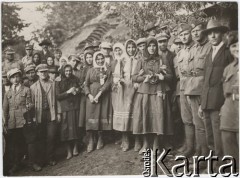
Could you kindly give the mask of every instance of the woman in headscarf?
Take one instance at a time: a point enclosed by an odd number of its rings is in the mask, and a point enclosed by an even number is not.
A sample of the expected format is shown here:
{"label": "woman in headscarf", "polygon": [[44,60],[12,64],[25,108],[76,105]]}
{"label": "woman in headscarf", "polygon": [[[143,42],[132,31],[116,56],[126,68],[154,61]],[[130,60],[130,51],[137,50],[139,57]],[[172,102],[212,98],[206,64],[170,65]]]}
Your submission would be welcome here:
{"label": "woman in headscarf", "polygon": [[85,80],[87,72],[91,67],[92,69],[93,63],[93,55],[94,51],[90,50],[86,50],[84,53],[84,62],[79,65],[78,66],[78,73],[76,73],[76,76],[79,77],[80,81],[81,90],[80,107],[79,121],[78,126],[80,127],[80,131],[82,132],[85,131],[86,119],[86,97],[84,88],[85,84]]}
{"label": "woman in headscarf", "polygon": [[93,58],[93,67],[89,69],[86,76],[85,85],[85,93],[87,97],[86,106],[86,129],[88,133],[89,139],[87,148],[87,152],[90,152],[94,150],[94,141],[93,136],[97,133],[98,136],[97,141],[97,149],[101,149],[104,145],[103,140],[103,131],[112,130],[112,125],[111,106],[112,104],[110,98],[111,75],[111,71],[107,69],[104,56],[102,52],[95,52]]}
{"label": "woman in headscarf", "polygon": [[[77,145],[78,135],[78,127],[77,123],[79,115],[79,91],[80,93],[79,79],[75,76],[73,74],[73,69],[71,65],[67,64],[62,67],[62,72],[60,81],[56,82],[56,95],[58,101],[60,101],[56,104],[60,104],[61,112],[61,124],[61,131],[60,138],[61,136],[61,141],[65,142],[67,147],[67,159],[70,159],[74,154],[74,156],[78,155],[78,149]],[[73,143],[73,147],[72,149],[72,145]]]}
{"label": "woman in headscarf", "polygon": [[130,114],[131,108],[131,104],[130,95],[132,91],[133,86],[131,80],[131,72],[130,74],[131,66],[131,58],[127,57],[126,56],[124,52],[124,48],[123,44],[119,43],[117,43],[113,46],[114,58],[114,63],[115,64],[111,65],[113,73],[112,95],[113,115],[113,129],[122,132],[122,142],[121,146],[123,151],[127,151],[129,148],[129,132],[132,131],[132,118]]}
{"label": "woman in headscarf", "polygon": [[41,62],[41,55],[39,51],[35,51],[33,54],[32,61],[32,63],[36,65],[37,67]]}
{"label": "woman in headscarf", "polygon": [[[138,87],[138,83],[133,82],[132,78],[136,67],[137,65],[138,60],[141,60],[137,54],[138,54],[138,52],[137,45],[135,41],[131,39],[130,39],[125,42],[126,59],[125,59],[128,63],[124,69],[125,73],[127,72],[125,71],[129,71],[131,80],[131,90],[129,91],[129,95],[130,111],[130,118],[133,118],[133,111],[134,105],[136,101],[136,91]],[[138,151],[141,149],[140,136],[141,135],[135,135],[135,142],[134,151]],[[140,73],[142,72],[141,70]]]}
{"label": "woman in headscarf", "polygon": [[159,135],[172,133],[171,122],[170,125],[166,117],[169,113],[169,103],[166,103],[167,99],[166,90],[168,90],[168,87],[165,81],[168,78],[172,76],[170,70],[163,63],[161,59],[158,54],[158,44],[156,38],[148,37],[146,48],[143,54],[143,59],[138,61],[137,66],[134,72],[133,81],[139,83],[139,86],[137,92],[137,98],[135,103],[133,119],[133,134],[143,134],[143,145],[138,154],[142,154],[148,148],[150,148],[149,140],[150,136],[154,138],[153,145],[154,152],[159,146]]}

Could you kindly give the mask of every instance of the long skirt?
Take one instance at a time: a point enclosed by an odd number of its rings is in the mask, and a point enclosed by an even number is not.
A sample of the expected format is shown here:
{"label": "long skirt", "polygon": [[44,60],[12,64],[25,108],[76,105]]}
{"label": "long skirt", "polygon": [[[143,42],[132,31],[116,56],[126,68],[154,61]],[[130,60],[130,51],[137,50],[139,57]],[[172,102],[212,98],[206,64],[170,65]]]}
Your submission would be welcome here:
{"label": "long skirt", "polygon": [[161,97],[156,94],[147,94],[137,93],[136,100],[134,107],[133,120],[133,134],[146,134],[153,133],[159,135],[165,134],[170,135],[174,134],[173,133],[173,124],[171,116],[171,112],[168,98],[167,94],[165,98]]}
{"label": "long skirt", "polygon": [[132,131],[132,122],[133,116],[131,110],[132,112],[132,106],[133,101],[134,89],[132,85],[131,86],[123,85],[114,85],[112,91],[112,96],[113,116],[113,129],[119,131]]}
{"label": "long skirt", "polygon": [[88,97],[86,100],[86,130],[94,130],[99,131],[108,130],[112,130],[112,105],[110,92],[107,92],[101,95],[98,103],[91,103]]}
{"label": "long skirt", "polygon": [[75,140],[79,138],[78,135],[78,127],[77,122],[79,115],[79,111],[75,110],[73,110],[71,111],[64,112],[62,113],[61,128],[61,132],[60,137],[61,135],[61,141],[66,141]]}
{"label": "long skirt", "polygon": [[86,123],[86,98],[85,94],[81,94],[80,101],[80,105],[79,116],[79,120],[78,127],[84,127],[85,129]]}

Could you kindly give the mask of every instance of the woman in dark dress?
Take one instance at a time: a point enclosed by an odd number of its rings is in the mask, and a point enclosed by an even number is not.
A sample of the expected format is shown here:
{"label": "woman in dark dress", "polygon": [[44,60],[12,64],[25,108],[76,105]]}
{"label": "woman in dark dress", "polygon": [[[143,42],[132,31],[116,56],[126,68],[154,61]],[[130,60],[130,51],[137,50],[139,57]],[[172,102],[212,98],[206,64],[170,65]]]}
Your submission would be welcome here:
{"label": "woman in dark dress", "polygon": [[112,126],[111,105],[110,95],[111,77],[111,71],[107,69],[104,55],[100,52],[95,52],[93,59],[93,67],[89,69],[86,76],[85,85],[85,93],[87,97],[86,106],[86,129],[88,133],[89,137],[88,147],[87,148],[87,152],[93,151],[94,147],[94,134],[98,133],[97,145],[97,149],[101,149],[104,145],[103,140],[103,135],[102,131],[112,130]]}
{"label": "woman in dark dress", "polygon": [[134,106],[133,125],[133,134],[143,134],[143,145],[138,154],[142,154],[148,148],[150,148],[149,140],[151,136],[154,139],[153,144],[153,149],[155,150],[159,148],[159,135],[168,134],[172,133],[172,126],[169,122],[167,117],[169,114],[169,105],[166,103],[167,99],[166,90],[167,92],[168,87],[165,80],[169,77],[169,69],[164,65],[162,60],[158,54],[158,44],[156,38],[148,38],[146,48],[143,54],[143,59],[138,61],[137,65],[134,72],[133,78],[133,82],[140,83],[137,92],[136,101]]}
{"label": "woman in dark dress", "polygon": [[[79,115],[79,90],[80,92],[79,79],[75,76],[73,74],[73,70],[71,65],[68,64],[64,66],[63,65],[61,77],[60,81],[56,81],[56,96],[61,109],[61,131],[60,138],[61,136],[61,141],[65,142],[67,147],[67,159],[70,159],[74,154],[74,156],[78,155],[78,149],[77,145],[78,135],[78,128],[77,123]],[[71,144],[73,144],[73,148],[72,150]]]}

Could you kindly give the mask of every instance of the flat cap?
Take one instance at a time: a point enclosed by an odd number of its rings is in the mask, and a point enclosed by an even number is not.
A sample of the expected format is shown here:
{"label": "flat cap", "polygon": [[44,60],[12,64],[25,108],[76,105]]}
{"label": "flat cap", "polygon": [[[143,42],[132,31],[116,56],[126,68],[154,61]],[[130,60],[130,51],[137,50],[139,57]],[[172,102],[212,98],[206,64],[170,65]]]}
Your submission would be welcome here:
{"label": "flat cap", "polygon": [[142,43],[146,43],[146,38],[139,38],[136,42],[137,46],[138,45]]}
{"label": "flat cap", "polygon": [[49,69],[49,73],[59,73],[58,68],[60,67],[56,66],[50,66]]}
{"label": "flat cap", "polygon": [[108,42],[102,42],[100,46],[101,48],[105,48],[112,49],[112,44]]}
{"label": "flat cap", "polygon": [[189,24],[183,23],[179,25],[178,32],[179,34],[183,32],[184,31],[191,31],[192,29],[192,28]]}
{"label": "flat cap", "polygon": [[28,43],[25,45],[25,49],[28,50],[32,50],[33,49],[33,45],[32,45]]}
{"label": "flat cap", "polygon": [[157,26],[155,23],[151,22],[150,22],[145,26],[144,31],[149,31],[158,27]]}
{"label": "flat cap", "polygon": [[48,65],[46,64],[39,64],[36,68],[35,70],[38,71],[48,71],[49,69],[48,70]]}
{"label": "flat cap", "polygon": [[29,64],[31,65],[27,65],[24,69],[24,72],[27,73],[28,71],[35,70],[36,66],[33,64]]}
{"label": "flat cap", "polygon": [[75,54],[71,54],[68,56],[68,60],[72,59],[73,58],[78,61],[80,61],[79,57],[77,57],[79,56]]}
{"label": "flat cap", "polygon": [[23,73],[19,70],[21,69],[16,68],[9,70],[7,73],[7,78],[9,79],[11,79],[9,78],[15,74],[20,73],[21,74]]}
{"label": "flat cap", "polygon": [[156,37],[157,41],[168,40],[170,37],[168,34],[164,33],[159,33]]}
{"label": "flat cap", "polygon": [[4,52],[6,53],[4,54],[14,54],[15,52],[13,48],[11,47],[7,47]]}
{"label": "flat cap", "polygon": [[173,42],[175,44],[182,43],[182,42],[179,38],[175,38]]}

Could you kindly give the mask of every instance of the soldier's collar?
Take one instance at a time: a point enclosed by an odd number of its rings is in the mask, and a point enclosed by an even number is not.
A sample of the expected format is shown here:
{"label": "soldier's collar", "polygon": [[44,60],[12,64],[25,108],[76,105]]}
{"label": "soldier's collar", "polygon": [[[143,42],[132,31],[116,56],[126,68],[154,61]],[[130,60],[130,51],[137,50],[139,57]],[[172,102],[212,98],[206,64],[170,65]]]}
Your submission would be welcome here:
{"label": "soldier's collar", "polygon": [[196,43],[192,40],[188,46],[185,46],[185,49],[189,49]]}

